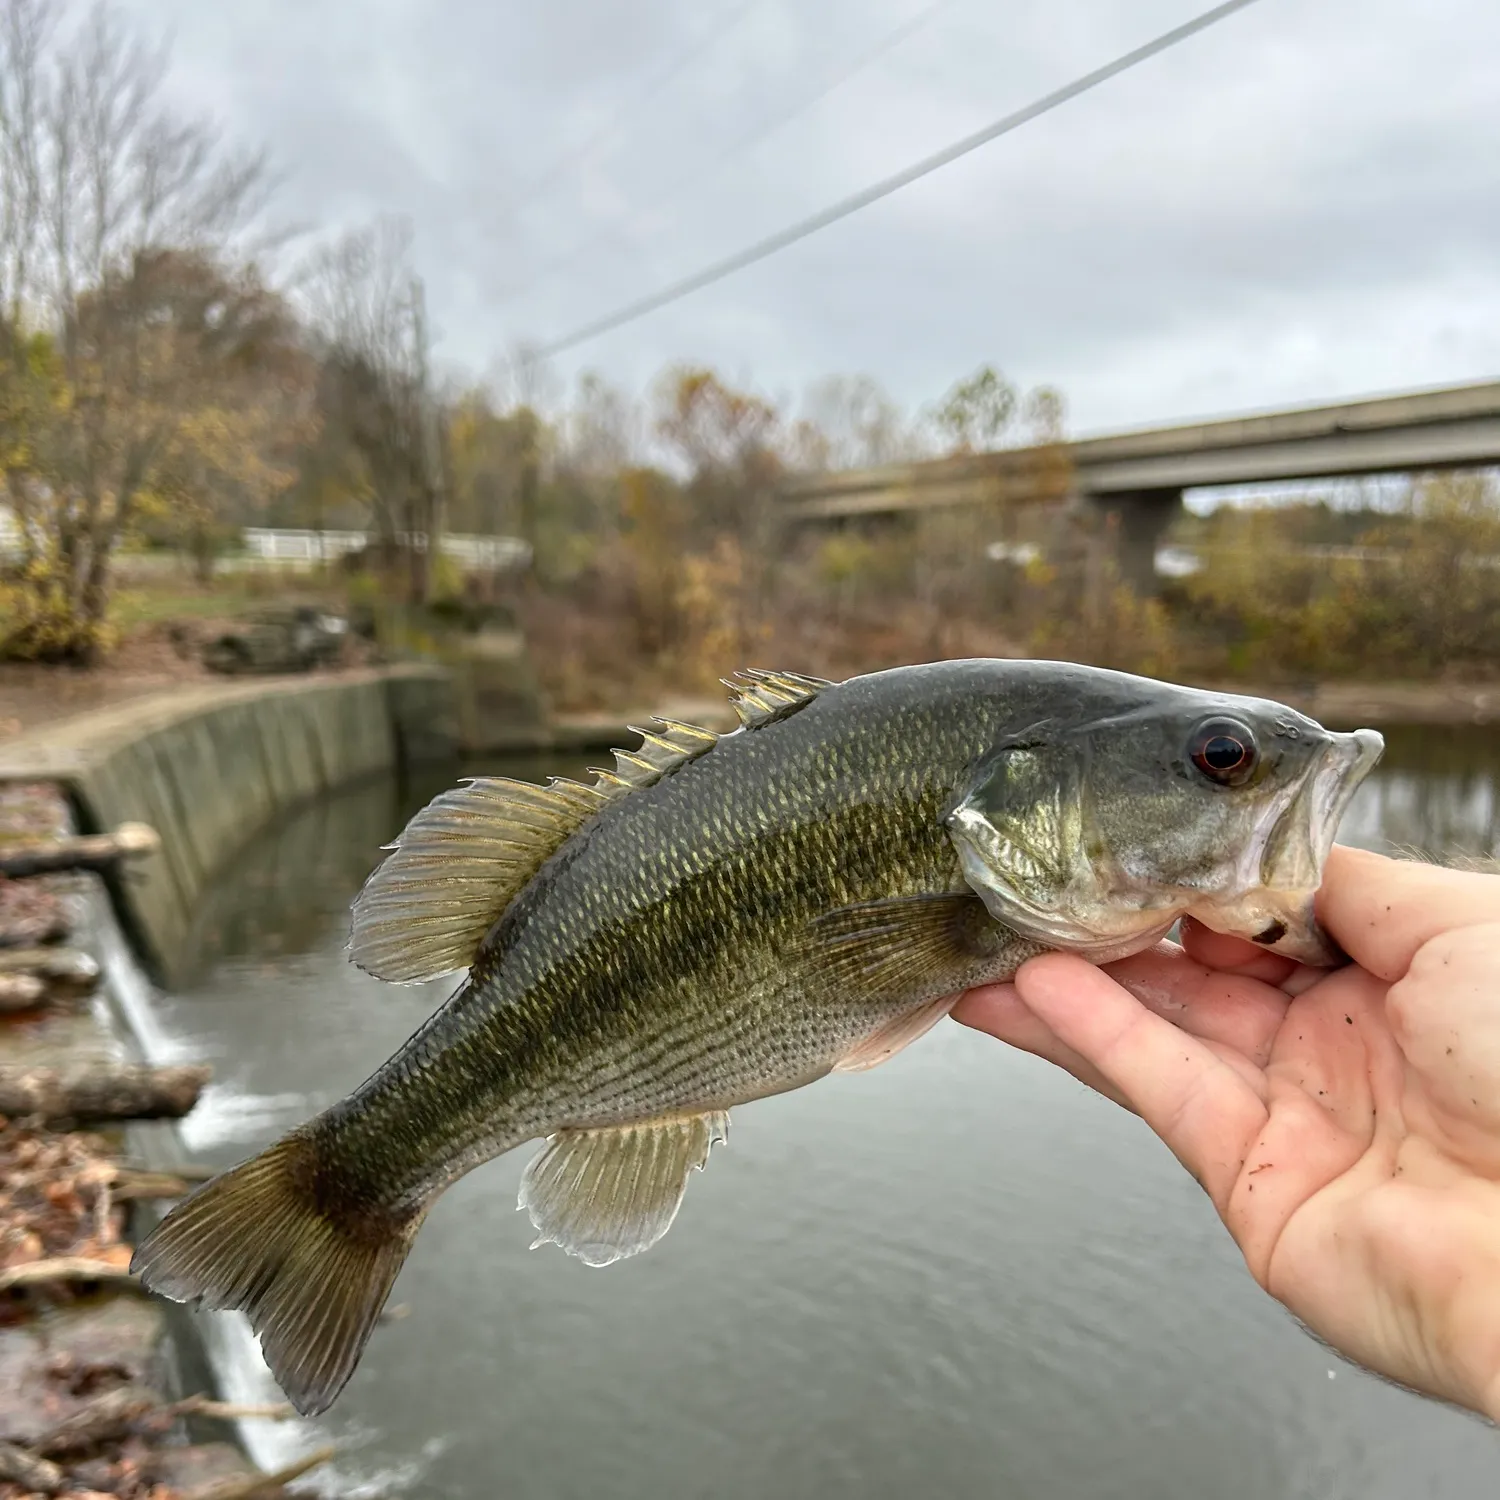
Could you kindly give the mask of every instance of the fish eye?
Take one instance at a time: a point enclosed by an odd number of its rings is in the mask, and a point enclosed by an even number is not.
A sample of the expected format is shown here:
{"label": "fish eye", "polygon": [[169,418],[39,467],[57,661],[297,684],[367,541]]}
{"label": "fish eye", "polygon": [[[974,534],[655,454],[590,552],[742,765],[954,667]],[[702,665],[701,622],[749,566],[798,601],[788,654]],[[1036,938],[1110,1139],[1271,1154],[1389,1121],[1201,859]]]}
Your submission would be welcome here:
{"label": "fish eye", "polygon": [[1191,738],[1189,749],[1190,759],[1199,772],[1212,781],[1227,786],[1241,786],[1254,771],[1259,758],[1258,749],[1253,732],[1246,725],[1231,719],[1213,719],[1199,726]]}

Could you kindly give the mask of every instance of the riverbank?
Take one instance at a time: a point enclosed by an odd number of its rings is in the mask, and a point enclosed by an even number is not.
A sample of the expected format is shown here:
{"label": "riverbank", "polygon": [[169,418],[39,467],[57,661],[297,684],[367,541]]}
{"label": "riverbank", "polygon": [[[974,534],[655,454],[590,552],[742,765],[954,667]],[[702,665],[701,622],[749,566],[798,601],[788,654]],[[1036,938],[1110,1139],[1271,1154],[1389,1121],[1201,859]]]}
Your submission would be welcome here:
{"label": "riverbank", "polygon": [[[0,754],[69,719],[177,692],[226,687],[225,680],[194,662],[178,660],[164,642],[136,643],[129,655],[87,671],[64,667],[0,665]],[[1483,682],[1326,680],[1277,683],[1226,681],[1199,684],[1281,700],[1330,723],[1425,724],[1482,724],[1500,722],[1500,681]],[[731,727],[735,723],[724,696],[667,693],[639,706],[600,703],[585,709],[554,714],[545,725],[520,725],[486,750],[502,751],[595,749],[616,744],[625,725],[663,714]],[[253,688],[267,689],[360,680],[371,668],[351,667],[307,673],[256,677]]]}
{"label": "riverbank", "polygon": [[[1249,684],[1237,682],[1204,682],[1192,684],[1229,693],[1261,696],[1283,702],[1334,728],[1369,726],[1480,725],[1500,723],[1500,683],[1370,683],[1348,681],[1319,683]],[[736,722],[726,697],[674,698],[627,713],[594,712],[558,715],[543,729],[518,734],[513,749],[568,752],[633,746],[628,725],[645,725],[652,715],[666,715],[714,729],[729,730]]]}
{"label": "riverbank", "polygon": [[[129,1123],[61,1118],[52,1108],[49,1113],[0,1117],[0,1497],[41,1494],[76,1500],[214,1500],[289,1494],[282,1483],[254,1467],[226,1423],[251,1417],[185,1385],[183,1375],[201,1364],[170,1335],[168,1311],[143,1296],[126,1273],[144,1207],[186,1192],[189,1184],[133,1159]],[[44,1080],[115,1072],[131,1058],[130,1040],[112,1017],[88,919],[104,900],[96,875],[66,874],[0,882],[0,961],[8,976],[32,978],[33,990],[0,1019],[0,1071],[7,1093],[45,1093]],[[62,839],[74,830],[67,801],[56,783],[0,786],[0,843]],[[188,1070],[183,1096],[171,1108],[192,1108],[208,1070]],[[290,1410],[255,1414],[272,1421]]]}
{"label": "riverbank", "polygon": [[1335,681],[1331,682],[1269,685],[1219,684],[1225,691],[1256,694],[1285,703],[1336,729],[1367,725],[1383,727],[1493,724],[1500,721],[1500,683]]}
{"label": "riverbank", "polygon": [[457,736],[450,678],[439,668],[407,665],[285,678],[209,682],[153,693],[40,726],[0,747],[0,781],[55,781],[65,787],[81,827],[91,832],[137,821],[157,830],[161,850],[142,860],[130,882],[113,882],[111,891],[132,939],[160,974],[179,946],[199,890],[241,844],[278,813],[363,777],[457,757]]}

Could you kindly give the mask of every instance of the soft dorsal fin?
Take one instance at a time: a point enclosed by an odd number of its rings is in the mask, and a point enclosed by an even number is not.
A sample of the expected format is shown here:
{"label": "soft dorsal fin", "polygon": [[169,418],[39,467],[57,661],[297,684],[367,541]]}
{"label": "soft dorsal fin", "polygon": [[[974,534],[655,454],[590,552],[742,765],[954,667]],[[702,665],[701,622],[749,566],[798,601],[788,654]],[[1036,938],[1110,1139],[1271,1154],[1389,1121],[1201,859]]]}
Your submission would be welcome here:
{"label": "soft dorsal fin", "polygon": [[758,728],[787,717],[804,706],[825,689],[834,685],[831,681],[799,674],[745,668],[730,678],[720,679],[733,695],[733,706],[743,726],[748,729]]}
{"label": "soft dorsal fin", "polygon": [[616,770],[596,772],[593,785],[557,778],[545,787],[506,778],[477,778],[440,795],[410,821],[354,902],[350,954],[353,963],[380,979],[402,983],[421,982],[467,968],[490,929],[541,866],[590,817],[614,799],[653,782],[712,748],[719,738],[713,731],[658,717],[652,729],[631,728],[643,738],[637,751],[615,750]]}
{"label": "soft dorsal fin", "polygon": [[468,967],[484,937],[512,899],[553,852],[613,795],[606,789],[557,778],[545,787],[506,778],[473,779],[438,796],[410,821],[354,901],[350,951],[351,961],[374,976],[392,982],[417,983]]}

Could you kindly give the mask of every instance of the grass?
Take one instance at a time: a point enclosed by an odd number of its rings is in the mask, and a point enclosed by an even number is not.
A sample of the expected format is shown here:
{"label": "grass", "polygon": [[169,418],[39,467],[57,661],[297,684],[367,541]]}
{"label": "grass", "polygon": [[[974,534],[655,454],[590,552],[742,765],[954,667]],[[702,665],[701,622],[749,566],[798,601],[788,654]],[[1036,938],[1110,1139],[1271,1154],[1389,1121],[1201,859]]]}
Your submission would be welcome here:
{"label": "grass", "polygon": [[294,600],[344,605],[344,591],[324,578],[304,573],[261,572],[221,574],[207,587],[184,576],[164,576],[159,579],[137,579],[117,587],[111,603],[110,620],[122,636],[171,620],[228,620],[264,604]]}

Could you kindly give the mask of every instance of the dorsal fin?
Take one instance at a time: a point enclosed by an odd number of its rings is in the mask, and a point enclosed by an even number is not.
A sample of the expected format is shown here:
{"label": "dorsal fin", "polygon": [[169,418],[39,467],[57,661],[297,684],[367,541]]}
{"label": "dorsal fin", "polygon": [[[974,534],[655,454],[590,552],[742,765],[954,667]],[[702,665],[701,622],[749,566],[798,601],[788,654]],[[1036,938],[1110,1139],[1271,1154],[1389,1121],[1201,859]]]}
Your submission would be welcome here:
{"label": "dorsal fin", "polygon": [[[643,741],[635,750],[614,750],[615,769],[595,771],[592,785],[555,777],[546,788],[507,778],[475,778],[439,796],[410,821],[353,903],[350,960],[379,979],[401,983],[422,982],[469,967],[483,940],[514,898],[558,848],[593,815],[615,799],[652,784],[712,749],[721,737],[713,731],[658,716],[649,730],[629,726]],[[726,680],[742,727],[753,730],[791,715],[832,683],[798,674],[747,669]]]}
{"label": "dorsal fin", "polygon": [[660,728],[644,729],[634,725],[628,726],[632,732],[642,737],[642,744],[634,751],[612,750],[617,766],[613,772],[596,771],[596,786],[606,782],[617,795],[614,783],[623,783],[626,790],[652,785],[664,775],[710,750],[720,738],[714,731],[658,717],[651,722]]}
{"label": "dorsal fin", "polygon": [[410,821],[354,902],[350,955],[355,964],[380,979],[402,983],[421,982],[467,968],[491,927],[546,860],[590,817],[614,799],[653,782],[712,748],[720,736],[709,730],[658,717],[649,731],[631,727],[644,741],[636,751],[615,751],[616,771],[596,771],[593,785],[555,777],[546,788],[507,778],[475,778],[440,795]]}
{"label": "dorsal fin", "polygon": [[748,729],[755,729],[785,718],[803,707],[825,689],[834,685],[831,681],[799,674],[743,668],[731,678],[720,679],[733,695],[733,706],[742,725]]}
{"label": "dorsal fin", "polygon": [[485,935],[516,894],[556,849],[613,795],[608,789],[557,778],[545,787],[506,778],[472,779],[440,795],[412,818],[353,903],[350,960],[374,976],[391,982],[418,983],[468,967]]}

